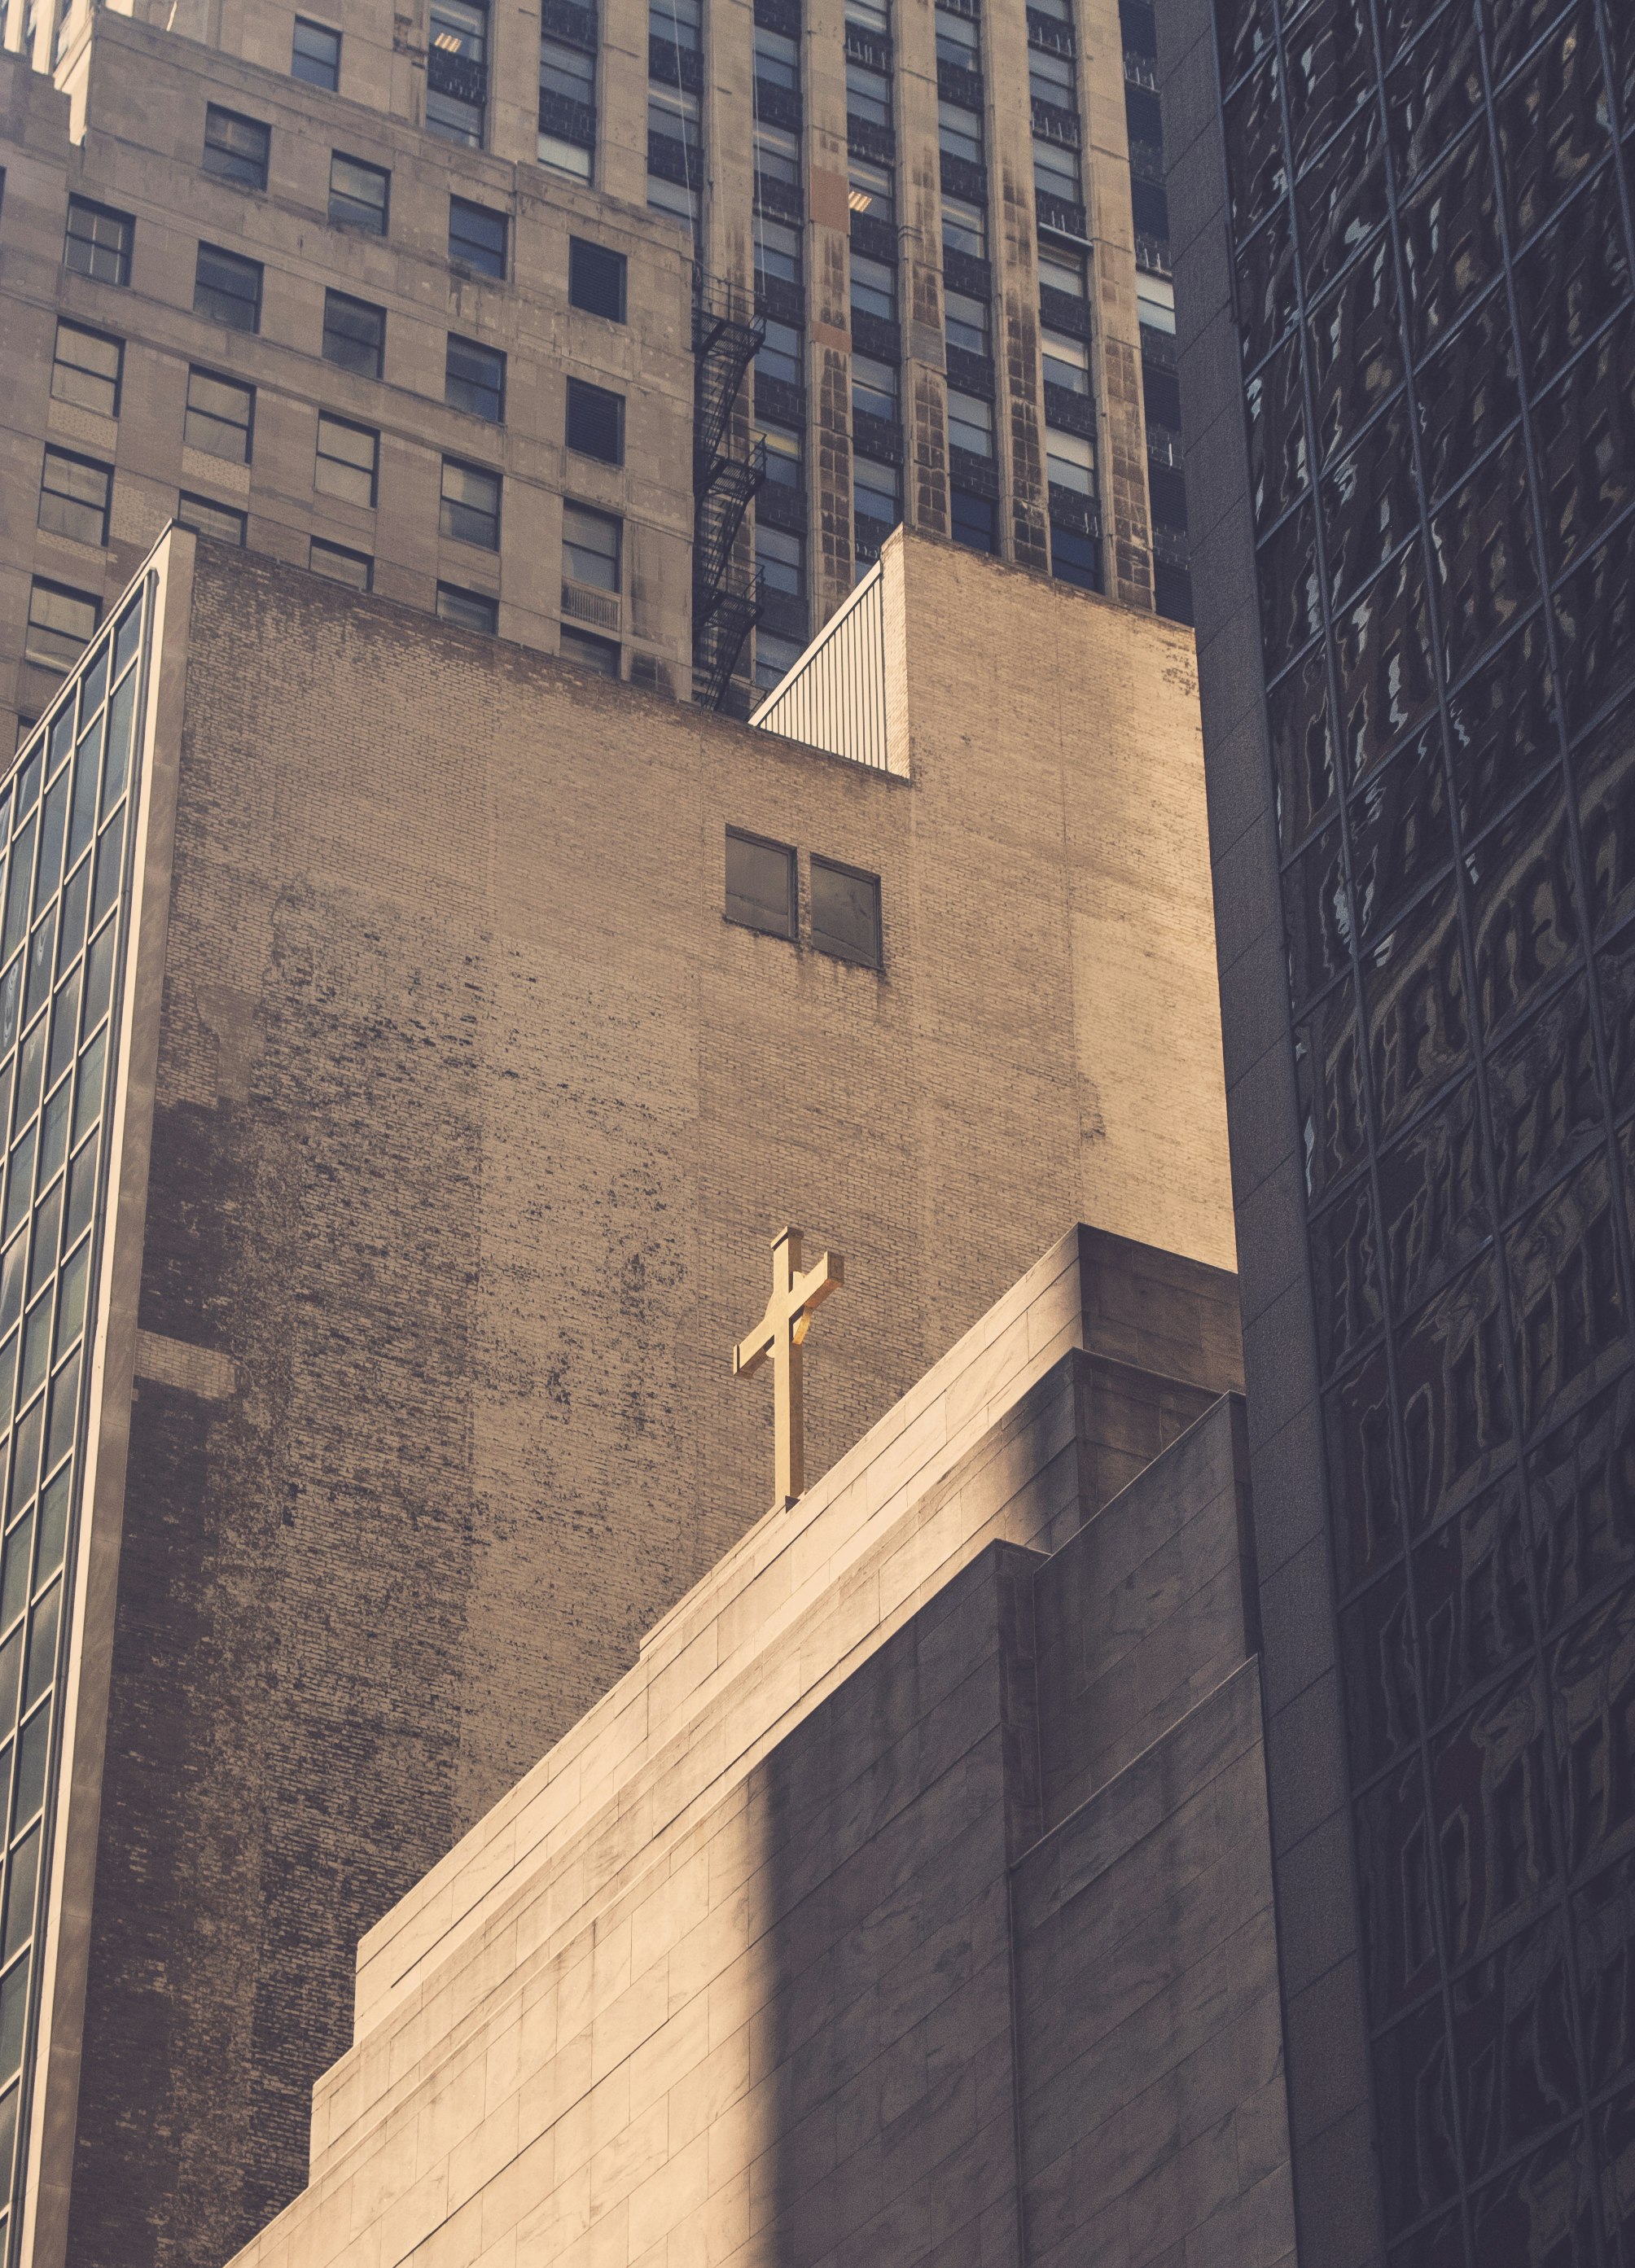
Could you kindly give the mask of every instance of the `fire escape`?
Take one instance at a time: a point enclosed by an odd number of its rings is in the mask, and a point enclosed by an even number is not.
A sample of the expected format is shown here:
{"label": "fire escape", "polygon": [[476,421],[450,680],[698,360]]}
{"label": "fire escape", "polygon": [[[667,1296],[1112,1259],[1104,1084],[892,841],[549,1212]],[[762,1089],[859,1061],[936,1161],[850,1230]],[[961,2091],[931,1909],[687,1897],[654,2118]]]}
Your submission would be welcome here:
{"label": "fire escape", "polygon": [[758,615],[758,578],[737,551],[737,540],[764,470],[763,452],[748,445],[742,420],[734,418],[745,375],[765,335],[748,296],[731,285],[699,280],[693,307],[693,350],[696,370],[694,463],[693,649],[695,697],[700,705],[718,711],[728,705],[734,668]]}

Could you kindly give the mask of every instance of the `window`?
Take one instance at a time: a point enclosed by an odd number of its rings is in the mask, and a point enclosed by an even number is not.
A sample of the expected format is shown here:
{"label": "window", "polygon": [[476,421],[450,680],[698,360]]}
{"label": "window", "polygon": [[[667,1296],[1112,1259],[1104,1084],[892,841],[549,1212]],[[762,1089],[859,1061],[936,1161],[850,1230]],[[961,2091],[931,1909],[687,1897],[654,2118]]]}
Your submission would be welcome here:
{"label": "window", "polygon": [[617,593],[621,585],[622,522],[615,517],[564,501],[563,511],[563,578]]}
{"label": "window", "polygon": [[588,107],[593,102],[595,57],[583,50],[548,37],[541,40],[541,86],[543,91]]}
{"label": "window", "polygon": [[1162,241],[1167,239],[1170,231],[1167,192],[1160,185],[1132,177],[1131,187],[1132,214],[1138,238],[1144,236]]}
{"label": "window", "polygon": [[792,131],[758,120],[754,128],[754,163],[756,174],[766,180],[785,187],[798,188],[801,180],[800,148],[798,136]]}
{"label": "window", "polygon": [[326,291],[321,348],[323,358],[342,368],[372,378],[380,378],[383,370],[385,310],[333,290]]}
{"label": "window", "polygon": [[194,298],[194,312],[230,328],[247,332],[259,331],[262,276],[261,264],[203,242],[198,247]]}
{"label": "window", "polygon": [[332,91],[338,88],[342,33],[325,26],[298,17],[295,23],[291,73],[297,79]]}
{"label": "window", "polygon": [[880,37],[889,37],[889,13],[887,0],[845,0],[844,18],[847,23],[853,23]]}
{"label": "window", "polygon": [[1086,257],[1053,246],[1041,245],[1039,248],[1039,275],[1042,286],[1080,300],[1087,300],[1089,294]]}
{"label": "window", "polygon": [[367,556],[313,537],[310,543],[309,567],[313,572],[360,592],[372,590],[373,561]]}
{"label": "window", "polygon": [[626,256],[592,242],[571,237],[569,251],[569,295],[571,306],[620,324],[626,320]]}
{"label": "window", "polygon": [[444,138],[472,147],[482,146],[487,84],[487,0],[431,0],[425,124],[428,129]]}
{"label": "window", "polygon": [[446,403],[490,423],[504,422],[505,357],[501,352],[452,335],[447,339],[446,370]]}
{"label": "window", "polygon": [[570,450],[609,464],[619,465],[623,461],[623,399],[614,392],[571,378],[567,382],[566,422],[566,444]]}
{"label": "window", "polygon": [[1092,591],[1100,589],[1099,548],[1095,538],[1083,533],[1052,524],[1050,531],[1050,550],[1051,573],[1058,579]]}
{"label": "window", "polygon": [[777,425],[756,423],[754,435],[765,452],[765,476],[768,485],[799,493],[803,490],[802,443],[800,433]]}
{"label": "window", "polygon": [[814,855],[810,861],[811,942],[817,950],[873,968],[880,963],[880,896],[879,878]]}
{"label": "window", "polygon": [[189,370],[184,423],[184,443],[190,448],[237,463],[250,462],[254,394],[251,387],[195,368]]}
{"label": "window", "polygon": [[497,602],[492,596],[468,591],[440,582],[437,590],[436,612],[439,618],[464,628],[490,635],[496,634],[497,627]]}
{"label": "window", "polygon": [[57,326],[50,391],[54,398],[113,418],[118,416],[122,369],[122,342],[61,320]]}
{"label": "window", "polygon": [[958,106],[941,101],[939,105],[939,146],[942,153],[968,164],[982,165],[983,153],[981,124],[977,115]]}
{"label": "window", "polygon": [[853,312],[886,320],[895,320],[896,313],[896,269],[883,262],[863,256],[853,248],[851,254],[851,305]]}
{"label": "window", "polygon": [[1030,98],[1061,110],[1076,110],[1076,73],[1072,58],[1030,47],[1028,54]]}
{"label": "window", "polygon": [[794,849],[728,828],[725,836],[725,916],[730,922],[786,939],[794,938],[796,924],[796,864]]}
{"label": "window", "polygon": [[951,534],[954,541],[985,553],[991,553],[995,547],[995,508],[991,500],[956,488],[950,490],[951,513]]}
{"label": "window", "polygon": [[616,680],[620,677],[620,648],[615,642],[565,625],[561,631],[561,657],[598,674]]}
{"label": "window", "polygon": [[662,40],[680,48],[696,52],[700,46],[701,14],[699,0],[649,0],[649,36]]}
{"label": "window", "polygon": [[755,682],[758,688],[767,691],[777,686],[799,658],[803,648],[799,640],[760,629],[755,635]]}
{"label": "window", "polygon": [[945,253],[951,252],[976,257],[986,256],[985,210],[980,205],[948,195],[945,191],[941,198],[942,242]]}
{"label": "window", "polygon": [[647,205],[649,210],[667,215],[676,221],[689,236],[696,233],[698,223],[699,195],[698,190],[650,173],[647,181]]}
{"label": "window", "polygon": [[180,525],[191,528],[202,535],[243,549],[247,539],[247,513],[201,496],[182,492],[179,498],[177,518]]}
{"label": "window", "polygon": [[1037,192],[1078,205],[1081,195],[1077,152],[1060,144],[1035,139],[1033,145],[1035,186]]}
{"label": "window", "polygon": [[352,226],[379,237],[387,234],[390,177],[389,171],[338,152],[332,153],[328,216],[332,225]]}
{"label": "window", "polygon": [[782,90],[798,91],[799,81],[799,51],[795,39],[757,25],[754,35],[754,71],[756,80]]}
{"label": "window", "polygon": [[756,213],[755,219],[755,260],[757,287],[763,287],[768,278],[799,285],[802,274],[802,242],[800,228]]}
{"label": "window", "polygon": [[895,466],[857,455],[853,460],[853,510],[863,518],[890,526],[895,524],[901,514],[901,476]]}
{"label": "window", "polygon": [[446,458],[443,459],[439,526],[441,535],[495,552],[499,549],[501,478],[497,472]]}
{"label": "window", "polygon": [[123,286],[129,284],[135,224],[131,217],[79,197],[70,197],[63,265],[72,271],[107,284]]}
{"label": "window", "polygon": [[766,336],[754,360],[756,381],[765,379],[798,387],[803,383],[803,349],[801,334],[790,325],[769,319],[765,327]]}
{"label": "window", "polygon": [[505,214],[455,196],[450,196],[449,259],[482,273],[502,278],[506,275],[508,223]]}
{"label": "window", "polygon": [[1179,380],[1175,372],[1163,370],[1144,357],[1142,373],[1145,413],[1149,427],[1158,426],[1177,433],[1182,430],[1182,418]]}
{"label": "window", "polygon": [[895,185],[892,169],[887,166],[851,155],[848,161],[848,202],[850,211],[887,222],[895,220]]}
{"label": "window", "polygon": [[96,598],[38,578],[32,583],[25,652],[26,659],[57,674],[70,670],[89,643],[99,623],[99,606]]}
{"label": "window", "polygon": [[265,190],[268,181],[270,129],[264,123],[211,104],[207,108],[202,166],[206,173],[254,190]]}
{"label": "window", "polygon": [[767,590],[784,597],[803,598],[805,594],[804,540],[798,534],[760,522],[755,528],[755,557]]}
{"label": "window", "polygon": [[314,482],[316,490],[372,510],[376,502],[379,436],[374,431],[320,412],[318,422]]}
{"label": "window", "polygon": [[106,546],[112,480],[112,468],[49,446],[45,450],[38,511],[39,527],[99,548]]}
{"label": "window", "polygon": [[540,126],[537,142],[538,162],[588,182],[592,175],[595,64],[593,55],[547,35],[541,38],[540,70],[541,119],[549,114],[551,127]]}
{"label": "window", "polygon": [[988,356],[991,352],[988,302],[951,291],[945,291],[945,327],[947,343],[975,354]]}
{"label": "window", "polygon": [[947,398],[948,437],[950,445],[977,455],[991,457],[994,452],[993,405],[983,398],[949,388]]}
{"label": "window", "polygon": [[846,63],[846,97],[848,115],[882,128],[890,128],[892,122],[889,81],[883,75],[850,59]]}
{"label": "window", "polygon": [[1086,341],[1043,328],[1041,335],[1043,377],[1046,383],[1081,395],[1088,395],[1090,389],[1090,353]]}
{"label": "window", "polygon": [[895,366],[854,354],[851,367],[853,410],[895,423],[898,413],[898,373]]}
{"label": "window", "polygon": [[1047,477],[1049,483],[1086,497],[1095,494],[1095,463],[1093,442],[1086,437],[1048,428],[1046,438]]}
{"label": "window", "polygon": [[1137,270],[1137,300],[1139,324],[1172,336],[1177,331],[1174,286],[1171,281]]}
{"label": "window", "polygon": [[1153,567],[1155,611],[1167,618],[1189,625],[1193,619],[1193,602],[1190,574],[1188,569],[1155,558]]}
{"label": "window", "polygon": [[980,70],[979,26],[970,19],[938,10],[935,18],[935,52],[937,60],[972,72]]}
{"label": "window", "polygon": [[695,177],[699,170],[701,145],[699,96],[682,89],[652,82],[649,89],[648,109],[648,135],[681,145],[689,180]]}

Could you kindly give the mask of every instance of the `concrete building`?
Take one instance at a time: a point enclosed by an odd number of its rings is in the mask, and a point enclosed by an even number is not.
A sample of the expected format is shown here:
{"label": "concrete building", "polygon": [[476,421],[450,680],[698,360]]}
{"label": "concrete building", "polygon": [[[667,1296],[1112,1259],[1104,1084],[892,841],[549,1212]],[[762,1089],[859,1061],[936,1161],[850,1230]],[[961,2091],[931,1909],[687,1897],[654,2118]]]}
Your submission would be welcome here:
{"label": "concrete building", "polygon": [[1233,1261],[1190,634],[1119,604],[900,530],[834,634],[838,649],[877,620],[878,699],[857,703],[858,760],[652,695],[180,529],[166,535],[31,740],[6,792],[12,879],[0,919],[0,1076],[14,1081],[0,1310],[11,1456],[0,1699],[17,1728],[0,2001],[0,2118],[17,2118],[15,2256],[30,2263],[220,2264],[305,2183],[311,2087],[345,2049],[354,1945],[631,1668],[643,1636],[744,1536],[770,1496],[770,1410],[728,1359],[766,1300],[767,1241],[788,1218],[847,1256],[845,1292],[813,1335],[808,1473],[821,1480],[1076,1218],[1222,1285]]}
{"label": "concrete building", "polygon": [[1300,6],[1296,0],[1179,0],[1163,17],[1206,743],[1260,1574],[1272,1839],[1283,1939],[1294,2182],[1302,2258],[1329,2267],[1627,2262],[1635,2257],[1635,1089],[1631,1086],[1635,650],[1630,636],[1635,15],[1626,4]]}
{"label": "concrete building", "polygon": [[[706,15],[696,0],[548,0],[540,16],[478,0],[350,0],[312,14],[257,0],[7,0],[0,93],[0,281],[5,382],[0,489],[0,704],[39,714],[57,667],[171,513],[291,562],[683,696],[729,702],[761,578],[754,673],[770,687],[835,608],[897,520],[1136,605],[1188,619],[1163,190],[1156,182],[1152,13],[1140,0],[1024,8],[880,0],[724,0]],[[578,288],[569,246],[589,246]]]}
{"label": "concrete building", "polygon": [[449,2268],[586,2264],[1041,2264],[1204,2260],[1263,2268],[1294,2259],[1277,1959],[1238,1398],[1235,1285],[1225,1275],[1083,1229],[1064,1237],[793,1508],[769,1513],[645,1638],[633,1668],[363,1940],[351,2043],[316,2090],[309,2185],[239,2257],[236,2268],[358,2268],[411,2259]]}

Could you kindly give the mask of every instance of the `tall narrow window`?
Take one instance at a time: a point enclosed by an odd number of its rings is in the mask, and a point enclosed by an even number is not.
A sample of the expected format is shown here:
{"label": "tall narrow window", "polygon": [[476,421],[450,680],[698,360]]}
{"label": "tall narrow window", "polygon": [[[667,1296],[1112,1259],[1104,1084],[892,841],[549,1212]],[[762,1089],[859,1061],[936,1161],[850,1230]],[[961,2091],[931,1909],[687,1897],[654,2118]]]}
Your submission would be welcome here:
{"label": "tall narrow window", "polygon": [[43,529],[99,548],[106,545],[113,474],[111,468],[55,448],[45,450],[38,511],[38,525]]}
{"label": "tall narrow window", "polygon": [[377,236],[387,234],[390,175],[387,170],[335,151],[331,159],[328,204],[330,224],[354,227]]}
{"label": "tall narrow window", "polygon": [[976,202],[951,195],[945,190],[941,198],[941,233],[944,251],[972,257],[985,257],[987,247],[984,208]]}
{"label": "tall narrow window", "polygon": [[592,178],[595,135],[595,57],[592,52],[564,39],[548,34],[541,37],[540,99],[537,156],[541,163],[585,181]]}
{"label": "tall narrow window", "polygon": [[270,130],[267,124],[211,104],[207,108],[202,167],[206,173],[250,189],[264,190],[268,184]]}
{"label": "tall narrow window", "polygon": [[425,123],[429,130],[452,141],[477,148],[482,144],[488,89],[488,11],[485,0],[431,0],[429,27]]}
{"label": "tall narrow window", "polygon": [[728,828],[725,836],[725,914],[727,921],[773,935],[792,939],[796,923],[796,861],[793,848]]}
{"label": "tall narrow window", "polygon": [[446,458],[443,460],[439,528],[443,536],[489,550],[499,549],[501,477],[491,470]]}
{"label": "tall narrow window", "polygon": [[293,77],[334,92],[339,85],[342,34],[331,27],[298,17],[295,21],[291,72]]}
{"label": "tall narrow window", "polygon": [[563,578],[616,593],[621,587],[622,523],[616,518],[565,501],[563,509]]}
{"label": "tall narrow window", "polygon": [[70,270],[104,283],[122,286],[129,284],[135,222],[131,216],[73,195],[70,199],[63,264]]}
{"label": "tall narrow window", "polygon": [[446,401],[450,406],[493,423],[504,422],[505,358],[502,352],[452,335],[447,339],[446,370]]}
{"label": "tall narrow window", "polygon": [[863,256],[854,250],[851,255],[851,304],[853,313],[884,320],[895,320],[896,314],[896,273],[894,266]]}
{"label": "tall narrow window", "polygon": [[57,327],[50,387],[52,397],[111,418],[118,416],[122,369],[122,343],[119,340],[61,320]]}
{"label": "tall narrow window", "polygon": [[880,964],[880,888],[878,876],[814,855],[810,860],[811,939],[814,947],[836,957],[874,968]]}
{"label": "tall narrow window", "polygon": [[566,413],[566,440],[569,450],[616,466],[623,462],[623,399],[617,394],[571,378],[567,382]]}
{"label": "tall narrow window", "polygon": [[574,238],[570,239],[569,296],[571,306],[620,324],[626,320],[626,256],[592,242]]}
{"label": "tall narrow window", "polygon": [[250,462],[254,394],[252,387],[194,367],[188,374],[184,426],[184,442],[189,448],[236,463]]}
{"label": "tall narrow window", "polygon": [[379,435],[375,431],[320,412],[313,484],[318,491],[368,509],[376,504],[379,457]]}
{"label": "tall narrow window", "polygon": [[198,246],[194,296],[194,312],[230,328],[248,332],[259,331],[263,272],[261,263],[203,242]]}
{"label": "tall narrow window", "polygon": [[984,458],[994,454],[994,425],[992,403],[983,398],[950,388],[947,396],[948,435],[950,446]]}
{"label": "tall narrow window", "polygon": [[963,351],[985,357],[991,355],[990,313],[988,302],[951,290],[945,291],[945,330],[948,344]]}
{"label": "tall narrow window", "polygon": [[379,378],[383,371],[385,310],[333,290],[326,291],[321,348],[323,357],[335,365],[370,378]]}
{"label": "tall narrow window", "polygon": [[451,261],[494,276],[503,277],[506,275],[508,221],[506,214],[453,195],[450,199],[449,254]]}

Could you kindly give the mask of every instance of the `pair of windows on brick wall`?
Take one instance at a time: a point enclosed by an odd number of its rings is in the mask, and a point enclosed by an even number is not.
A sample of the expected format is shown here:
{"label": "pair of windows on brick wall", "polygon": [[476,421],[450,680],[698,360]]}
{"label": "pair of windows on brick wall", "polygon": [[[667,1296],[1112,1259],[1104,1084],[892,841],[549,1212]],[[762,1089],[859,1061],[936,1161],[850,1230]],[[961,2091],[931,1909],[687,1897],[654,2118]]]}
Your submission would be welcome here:
{"label": "pair of windows on brick wall", "polygon": [[[729,828],[725,839],[725,919],[735,924],[794,941],[799,936],[798,855],[795,848]],[[816,950],[869,967],[881,966],[880,885],[877,876],[813,853],[808,858],[809,942]]]}

